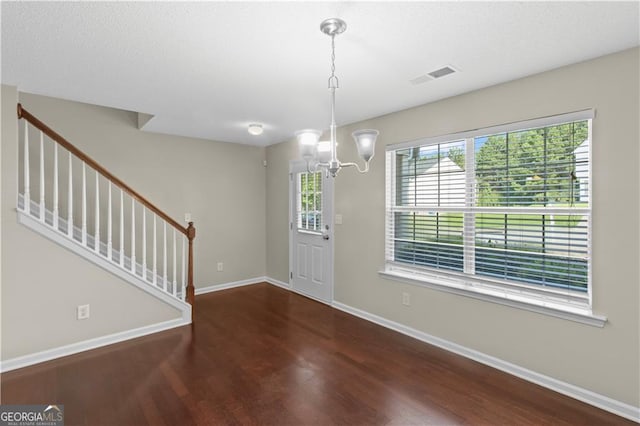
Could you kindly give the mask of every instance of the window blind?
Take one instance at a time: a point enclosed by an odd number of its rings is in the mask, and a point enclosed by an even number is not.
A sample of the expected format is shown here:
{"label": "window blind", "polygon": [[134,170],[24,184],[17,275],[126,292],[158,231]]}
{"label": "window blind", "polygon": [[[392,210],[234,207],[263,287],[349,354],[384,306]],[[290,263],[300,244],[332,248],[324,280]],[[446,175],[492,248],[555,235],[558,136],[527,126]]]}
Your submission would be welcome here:
{"label": "window blind", "polygon": [[321,232],[322,228],[322,176],[321,172],[309,173],[311,172],[302,172],[296,174],[297,200],[297,228],[301,230],[316,232]]}
{"label": "window blind", "polygon": [[478,285],[485,284],[537,295],[565,295],[566,300],[590,303],[589,269],[590,243],[590,141],[592,110],[575,113],[473,131],[393,146],[387,150],[387,206],[386,257],[387,269],[399,268],[420,275],[443,274]]}

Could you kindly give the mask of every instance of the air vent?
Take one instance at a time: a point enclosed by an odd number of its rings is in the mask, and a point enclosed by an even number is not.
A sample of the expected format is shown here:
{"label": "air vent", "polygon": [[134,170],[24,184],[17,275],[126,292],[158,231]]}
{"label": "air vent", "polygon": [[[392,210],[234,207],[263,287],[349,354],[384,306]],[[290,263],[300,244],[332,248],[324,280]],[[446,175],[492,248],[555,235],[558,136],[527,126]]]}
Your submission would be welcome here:
{"label": "air vent", "polygon": [[417,85],[425,83],[457,72],[459,71],[451,66],[445,66],[441,68],[420,76],[409,81],[413,85]]}
{"label": "air vent", "polygon": [[435,79],[440,78],[445,76],[456,72],[457,71],[449,66],[445,66],[437,70],[428,73],[428,75]]}
{"label": "air vent", "polygon": [[424,83],[433,79],[434,78],[430,76],[425,74],[425,75],[420,76],[409,81],[413,85],[418,85]]}

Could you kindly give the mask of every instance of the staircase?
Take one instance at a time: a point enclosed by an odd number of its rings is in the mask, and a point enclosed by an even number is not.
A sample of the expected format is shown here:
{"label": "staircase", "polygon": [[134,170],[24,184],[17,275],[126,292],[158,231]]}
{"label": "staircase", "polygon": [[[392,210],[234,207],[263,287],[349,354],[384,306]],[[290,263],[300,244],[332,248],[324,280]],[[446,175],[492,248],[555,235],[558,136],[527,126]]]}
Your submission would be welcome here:
{"label": "staircase", "polygon": [[184,227],[135,191],[18,104],[18,119],[22,121],[20,128],[20,170],[17,206],[19,222],[181,311],[185,317],[192,321],[194,296],[193,275],[193,241],[195,237],[193,222]]}

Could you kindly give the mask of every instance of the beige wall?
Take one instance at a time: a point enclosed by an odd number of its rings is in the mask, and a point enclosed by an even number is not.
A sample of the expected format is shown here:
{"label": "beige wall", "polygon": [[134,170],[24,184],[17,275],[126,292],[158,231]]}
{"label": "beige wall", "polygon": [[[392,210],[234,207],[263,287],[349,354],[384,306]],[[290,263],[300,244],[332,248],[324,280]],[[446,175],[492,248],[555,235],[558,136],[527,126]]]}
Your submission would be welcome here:
{"label": "beige wall", "polygon": [[[24,107],[180,223],[184,223],[184,213],[191,213],[197,233],[194,245],[195,254],[194,283],[196,288],[265,276],[265,168],[263,164],[265,148],[150,133],[137,130],[137,113],[35,95],[19,93],[20,101]],[[218,273],[215,267],[217,262],[224,262],[224,270]],[[89,229],[92,229],[92,215],[89,214]],[[106,226],[106,220],[101,220],[102,227]],[[138,260],[141,247],[138,243]],[[74,217],[79,219],[79,210]],[[63,211],[65,202],[61,200]]]}
{"label": "beige wall", "polygon": [[[1,287],[2,298],[1,315],[1,359],[5,360],[93,338],[182,317],[180,312],[35,233],[17,222],[15,207],[17,180],[17,127],[16,114],[17,92],[14,87],[2,86],[2,132],[1,149],[2,167],[1,228],[2,264]],[[76,307],[81,304],[91,304],[91,319],[80,321],[76,320]]]}
{"label": "beige wall", "polygon": [[[636,406],[640,406],[640,301],[638,261],[640,257],[639,242],[639,128],[639,52],[638,48],[562,68],[340,128],[338,133],[342,158],[348,161],[357,157],[349,133],[358,128],[375,128],[380,130],[379,146],[369,174],[360,175],[351,170],[342,171],[335,181],[335,212],[343,215],[343,224],[335,227],[335,300],[558,379]],[[610,320],[603,329],[382,278],[378,274],[384,263],[384,195],[385,182],[384,145],[578,110],[596,108],[593,124],[593,303],[595,313],[606,315]],[[288,283],[288,201],[288,161],[298,156],[293,141],[268,147],[267,198],[267,275]],[[411,293],[411,308],[401,305],[401,292]]]}
{"label": "beige wall", "polygon": [[[14,87],[2,86],[2,139],[1,144],[2,176],[1,235],[2,257],[1,356],[3,360],[180,317],[178,311],[55,244],[17,223],[15,208],[18,160],[16,104],[19,100],[23,106],[180,222],[185,212],[191,212],[197,228],[195,247],[195,285],[200,287],[265,276],[265,186],[264,149],[186,138],[146,133],[137,129],[135,113],[17,92]],[[82,322],[75,319],[77,304],[91,304],[91,318]],[[216,272],[216,261],[224,261],[224,272]]]}

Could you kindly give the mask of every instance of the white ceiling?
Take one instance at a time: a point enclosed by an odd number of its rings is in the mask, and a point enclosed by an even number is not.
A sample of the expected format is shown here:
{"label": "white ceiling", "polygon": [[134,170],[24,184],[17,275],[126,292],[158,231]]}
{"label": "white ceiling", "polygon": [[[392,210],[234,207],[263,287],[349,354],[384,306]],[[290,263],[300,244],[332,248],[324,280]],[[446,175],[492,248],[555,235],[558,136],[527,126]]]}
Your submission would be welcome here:
{"label": "white ceiling", "polygon": [[[640,45],[639,2],[199,2],[100,2],[1,2],[2,83],[16,86],[23,91],[155,115],[143,130],[263,146],[286,140],[301,128],[327,129],[330,119],[330,104],[327,80],[330,70],[330,38],[318,31],[320,22],[329,16],[345,19],[348,31],[336,38],[337,73],[342,87],[337,91],[337,116],[338,126],[388,113]],[[409,81],[446,65],[452,65],[461,72],[415,86]],[[264,123],[265,133],[257,137],[247,134],[247,124],[254,122]],[[616,78],[613,71],[602,78]]]}

